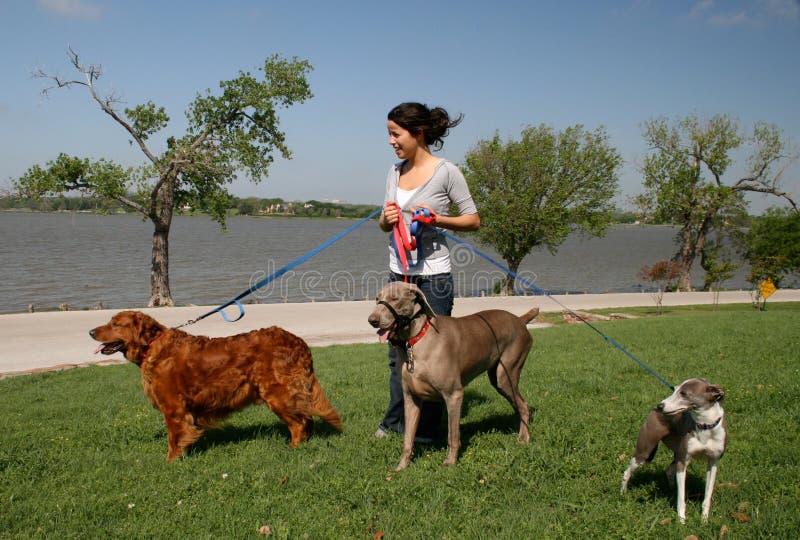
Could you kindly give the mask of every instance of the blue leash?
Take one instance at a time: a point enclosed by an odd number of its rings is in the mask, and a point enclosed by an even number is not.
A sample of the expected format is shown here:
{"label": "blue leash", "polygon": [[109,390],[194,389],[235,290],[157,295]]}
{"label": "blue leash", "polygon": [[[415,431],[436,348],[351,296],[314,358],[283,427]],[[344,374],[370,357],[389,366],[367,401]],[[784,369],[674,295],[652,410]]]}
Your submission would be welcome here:
{"label": "blue leash", "polygon": [[671,390],[674,390],[674,386],[669,383],[643,362],[638,359],[621,345],[610,337],[606,335],[588,321],[583,317],[569,308],[552,296],[546,291],[538,287],[528,280],[518,275],[467,243],[448,233],[442,229],[438,229],[441,234],[457,243],[466,247],[471,251],[500,269],[519,280],[532,289],[538,294],[548,297],[572,315],[580,320],[618,349],[638,364]]}
{"label": "blue leash", "polygon": [[[354,225],[325,242],[316,248],[281,268],[270,275],[264,278],[227,302],[208,312],[175,328],[179,328],[185,326],[193,324],[215,313],[219,312],[227,322],[235,322],[241,319],[245,315],[245,311],[241,299],[247,296],[283,275],[287,272],[325,249],[379,214],[383,208],[379,208],[371,214]],[[240,311],[238,316],[234,319],[229,318],[227,314],[223,311],[225,308],[234,304],[238,307]]]}

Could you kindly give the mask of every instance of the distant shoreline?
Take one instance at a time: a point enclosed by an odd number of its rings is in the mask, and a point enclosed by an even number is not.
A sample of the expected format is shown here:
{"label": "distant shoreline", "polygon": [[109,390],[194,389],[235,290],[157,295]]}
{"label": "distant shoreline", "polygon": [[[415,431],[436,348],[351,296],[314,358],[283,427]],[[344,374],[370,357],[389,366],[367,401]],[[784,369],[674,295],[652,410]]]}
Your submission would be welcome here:
{"label": "distant shoreline", "polygon": [[[117,216],[142,216],[142,214],[134,211],[128,212],[106,212],[86,210],[39,210],[23,208],[19,209],[10,208],[12,209],[0,209],[0,212],[7,213],[42,214],[48,214],[61,215],[70,214],[89,215],[108,216],[112,217]],[[357,220],[364,219],[368,214],[362,217],[342,216],[311,216],[291,214],[274,213],[276,214],[261,214],[257,215],[243,214],[233,214],[226,216],[226,219],[233,218],[279,218],[294,219],[299,218],[316,220],[321,219],[348,220]],[[175,217],[181,217],[204,218],[212,219],[210,215],[199,212],[176,212]],[[379,207],[375,205],[373,211]]]}
{"label": "distant shoreline", "polygon": [[[70,214],[112,216],[142,216],[142,214],[134,211],[126,212],[107,212],[87,210],[40,210],[24,208],[0,209],[0,212],[9,213],[40,214],[50,214],[59,215]],[[380,207],[375,205],[370,212],[362,217],[344,216],[315,216],[279,213],[261,214],[255,215],[238,213],[227,215],[225,219],[232,218],[277,218],[294,219],[298,218],[316,220],[320,219],[349,220],[361,220]],[[624,221],[612,221],[609,225],[618,226],[659,227],[675,227],[675,225],[660,223],[648,223]],[[175,217],[196,217],[211,218],[208,214],[197,212],[188,212],[177,211]],[[369,205],[356,205],[360,207]]]}

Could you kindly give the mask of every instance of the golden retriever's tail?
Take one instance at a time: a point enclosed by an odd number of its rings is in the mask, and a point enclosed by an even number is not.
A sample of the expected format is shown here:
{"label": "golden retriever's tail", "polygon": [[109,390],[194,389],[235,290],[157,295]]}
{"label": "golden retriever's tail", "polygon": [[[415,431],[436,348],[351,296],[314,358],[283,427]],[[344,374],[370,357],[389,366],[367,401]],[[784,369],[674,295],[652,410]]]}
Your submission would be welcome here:
{"label": "golden retriever's tail", "polygon": [[343,428],[339,414],[332,406],[328,400],[315,374],[312,372],[312,386],[311,390],[312,394],[312,408],[311,413],[320,418],[337,430],[341,432]]}
{"label": "golden retriever's tail", "polygon": [[529,323],[532,320],[538,316],[539,312],[539,308],[535,307],[528,312],[523,315],[519,316],[519,319],[525,324]]}

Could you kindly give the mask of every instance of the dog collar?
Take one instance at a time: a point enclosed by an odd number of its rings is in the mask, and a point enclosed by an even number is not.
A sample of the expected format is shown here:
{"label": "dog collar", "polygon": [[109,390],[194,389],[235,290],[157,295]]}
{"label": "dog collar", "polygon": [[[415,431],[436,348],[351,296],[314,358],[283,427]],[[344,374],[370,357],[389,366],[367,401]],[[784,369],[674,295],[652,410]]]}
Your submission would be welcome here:
{"label": "dog collar", "polygon": [[418,334],[408,339],[407,344],[408,347],[412,347],[424,337],[430,327],[429,318],[428,320],[427,316],[425,322],[422,328]]}
{"label": "dog collar", "polygon": [[708,424],[696,423],[696,428],[699,430],[709,430],[713,429],[719,425],[723,417],[719,417],[715,422]]}
{"label": "dog collar", "polygon": [[421,340],[430,328],[429,318],[426,315],[426,319],[424,324],[420,331],[414,336],[406,340],[398,339],[393,337],[389,340],[394,346],[402,347],[407,350],[412,347]]}
{"label": "dog collar", "polygon": [[152,340],[150,342],[147,346],[144,347],[140,355],[143,362],[147,357],[147,354],[150,348],[158,339],[164,335],[163,331],[162,333],[157,336]]}
{"label": "dog collar", "polygon": [[390,343],[396,347],[400,348],[401,347],[406,351],[406,358],[405,362],[407,368],[410,373],[414,373],[414,357],[413,346],[421,340],[427,332],[430,327],[429,319],[426,314],[425,324],[417,334],[406,341],[391,339]]}

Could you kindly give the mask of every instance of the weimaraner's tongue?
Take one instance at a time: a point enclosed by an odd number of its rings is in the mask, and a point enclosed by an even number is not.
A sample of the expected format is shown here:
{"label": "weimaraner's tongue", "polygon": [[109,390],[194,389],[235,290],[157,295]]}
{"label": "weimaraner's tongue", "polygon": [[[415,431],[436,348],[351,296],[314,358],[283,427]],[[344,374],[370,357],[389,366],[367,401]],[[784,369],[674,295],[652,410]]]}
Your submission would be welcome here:
{"label": "weimaraner's tongue", "polygon": [[388,341],[389,335],[389,329],[379,329],[377,333],[379,340],[380,343],[385,343]]}

